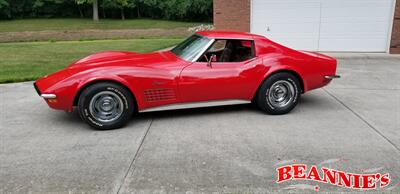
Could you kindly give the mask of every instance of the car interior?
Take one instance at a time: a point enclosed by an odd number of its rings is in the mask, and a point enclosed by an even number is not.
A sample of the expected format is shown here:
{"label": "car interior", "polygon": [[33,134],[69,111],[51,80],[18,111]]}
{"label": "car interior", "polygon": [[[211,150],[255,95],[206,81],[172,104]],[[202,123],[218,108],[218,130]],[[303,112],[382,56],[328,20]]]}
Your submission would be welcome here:
{"label": "car interior", "polygon": [[249,40],[216,40],[213,44],[198,61],[201,62],[208,62],[213,54],[214,55],[216,56],[216,62],[240,62],[248,60],[254,57],[253,41]]}

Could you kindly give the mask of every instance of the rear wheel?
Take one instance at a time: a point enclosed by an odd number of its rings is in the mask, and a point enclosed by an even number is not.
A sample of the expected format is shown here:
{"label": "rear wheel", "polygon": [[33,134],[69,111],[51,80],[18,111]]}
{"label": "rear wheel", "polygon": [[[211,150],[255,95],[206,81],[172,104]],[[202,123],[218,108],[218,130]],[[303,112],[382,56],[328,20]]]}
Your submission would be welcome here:
{"label": "rear wheel", "polygon": [[264,111],[270,114],[278,115],[281,114],[285,114],[291,111],[297,104],[300,97],[301,90],[300,86],[299,81],[295,76],[289,73],[283,72],[281,73],[277,73],[273,75],[266,80],[265,80],[260,89],[257,95],[257,106]]}
{"label": "rear wheel", "polygon": [[81,94],[79,98],[78,105],[78,109],[80,117],[87,123],[91,126],[97,129],[104,130],[119,128],[126,124],[131,117],[134,110],[134,103],[132,94],[125,88],[120,85],[114,83],[108,82],[102,82],[90,86],[84,89]]}

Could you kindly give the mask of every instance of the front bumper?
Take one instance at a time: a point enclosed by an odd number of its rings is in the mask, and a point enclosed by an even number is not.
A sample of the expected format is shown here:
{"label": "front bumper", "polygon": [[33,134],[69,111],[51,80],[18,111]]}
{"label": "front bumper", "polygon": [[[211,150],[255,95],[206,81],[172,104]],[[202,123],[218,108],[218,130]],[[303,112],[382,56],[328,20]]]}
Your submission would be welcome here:
{"label": "front bumper", "polygon": [[54,94],[41,94],[40,96],[45,99],[56,99],[56,95]]}
{"label": "front bumper", "polygon": [[33,84],[35,89],[39,96],[40,96],[45,99],[56,99],[57,96],[54,94],[44,94],[44,93],[42,94],[39,88],[36,83],[35,81]]}
{"label": "front bumper", "polygon": [[329,76],[324,76],[324,78],[329,80],[336,79],[340,78],[342,76],[338,75],[333,75]]}

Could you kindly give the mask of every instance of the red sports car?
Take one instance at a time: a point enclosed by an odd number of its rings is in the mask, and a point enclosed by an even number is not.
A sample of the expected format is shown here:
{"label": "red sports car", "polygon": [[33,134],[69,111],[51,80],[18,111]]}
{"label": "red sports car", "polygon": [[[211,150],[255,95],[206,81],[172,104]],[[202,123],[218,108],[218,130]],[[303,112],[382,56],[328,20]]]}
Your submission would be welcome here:
{"label": "red sports car", "polygon": [[196,33],[169,51],[160,51],[142,54],[133,52],[117,52],[113,51],[94,54],[79,60],[62,70],[39,79],[34,84],[35,89],[51,108],[65,110],[71,112],[76,105],[81,118],[91,126],[98,129],[110,129],[122,127],[131,117],[135,111],[142,112],[162,110],[212,106],[253,102],[262,110],[271,114],[284,114],[290,112],[297,104],[302,93],[327,85],[333,78],[337,78],[336,71],[337,62],[334,58],[314,52],[297,51],[278,44],[262,36],[248,33],[221,31],[205,31]]}

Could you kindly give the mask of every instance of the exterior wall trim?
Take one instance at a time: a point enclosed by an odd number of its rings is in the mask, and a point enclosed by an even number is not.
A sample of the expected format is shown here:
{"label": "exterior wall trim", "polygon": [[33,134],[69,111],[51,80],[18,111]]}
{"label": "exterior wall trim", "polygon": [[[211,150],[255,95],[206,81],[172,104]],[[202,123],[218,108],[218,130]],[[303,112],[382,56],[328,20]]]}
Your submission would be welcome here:
{"label": "exterior wall trim", "polygon": [[387,44],[387,49],[386,53],[391,53],[391,45],[393,37],[394,33],[393,35],[393,30],[395,19],[395,13],[397,5],[397,0],[393,0],[392,11],[392,16],[389,20],[390,24],[389,23],[389,28]]}
{"label": "exterior wall trim", "polygon": [[250,6],[249,4],[250,8],[249,7],[250,11],[250,19],[248,24],[249,26],[249,32],[252,32],[253,31],[252,27],[253,15],[253,0],[250,0]]}

